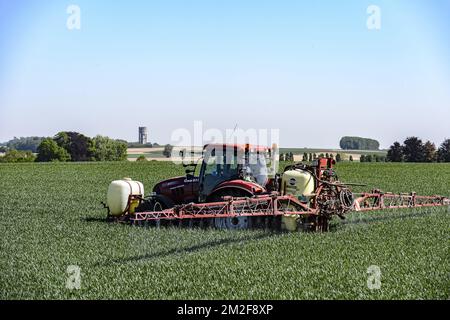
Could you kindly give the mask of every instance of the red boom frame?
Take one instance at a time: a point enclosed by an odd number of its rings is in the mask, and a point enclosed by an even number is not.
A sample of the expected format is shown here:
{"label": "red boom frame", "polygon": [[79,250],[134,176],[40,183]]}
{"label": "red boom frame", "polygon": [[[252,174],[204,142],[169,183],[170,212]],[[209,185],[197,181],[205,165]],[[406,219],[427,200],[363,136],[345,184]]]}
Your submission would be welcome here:
{"label": "red boom frame", "polygon": [[[224,201],[207,203],[191,203],[160,211],[141,212],[137,212],[131,215],[130,220],[135,221],[168,220],[173,220],[203,218],[219,218],[249,216],[268,216],[295,215],[320,216],[320,208],[316,207],[310,207],[300,202],[292,195],[278,196],[277,192],[272,194],[257,196],[250,198],[224,198]],[[359,196],[355,199],[353,207],[350,211],[368,211],[390,209],[447,206],[450,205],[450,200],[441,196],[418,196],[414,193],[406,194],[383,193],[377,189],[370,193],[361,193],[353,194]],[[294,203],[304,209],[303,211],[291,211],[284,209],[290,202]]]}

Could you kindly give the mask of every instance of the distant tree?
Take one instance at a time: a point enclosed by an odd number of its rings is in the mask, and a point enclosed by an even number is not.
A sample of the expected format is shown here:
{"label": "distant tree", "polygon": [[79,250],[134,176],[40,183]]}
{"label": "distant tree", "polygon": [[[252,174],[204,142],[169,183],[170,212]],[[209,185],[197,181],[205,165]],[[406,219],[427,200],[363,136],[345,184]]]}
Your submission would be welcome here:
{"label": "distant tree", "polygon": [[313,155],[313,159],[317,159],[317,154],[315,152]]}
{"label": "distant tree", "polygon": [[93,160],[95,152],[92,140],[88,137],[80,133],[76,132],[59,132],[54,138],[55,142],[61,147],[65,149],[70,155],[72,161],[89,161]]}
{"label": "distant tree", "polygon": [[280,152],[279,159],[280,162],[285,161],[285,156],[282,152],[281,154]]}
{"label": "distant tree", "polygon": [[351,154],[349,157],[349,161],[352,162],[354,161],[353,157]]}
{"label": "distant tree", "polygon": [[98,135],[92,139],[92,146],[91,151],[93,160],[98,161],[122,161],[126,160],[127,156],[127,143],[122,140],[115,140],[108,137]]}
{"label": "distant tree", "polygon": [[378,150],[380,145],[379,142],[373,139],[357,137],[345,136],[346,137],[342,137],[340,141],[340,145],[341,149],[348,150]]}
{"label": "distant tree", "polygon": [[360,162],[366,162],[366,158],[365,155],[361,155],[360,158]]}
{"label": "distant tree", "polygon": [[330,153],[329,156],[329,158],[334,159],[334,155]]}
{"label": "distant tree", "polygon": [[303,162],[307,162],[308,160],[308,154],[305,152],[303,155],[302,160]]}
{"label": "distant tree", "polygon": [[163,155],[167,158],[171,157],[172,152],[173,148],[174,147],[169,144],[165,145],[163,152]]}
{"label": "distant tree", "polygon": [[342,160],[341,155],[342,154],[338,153],[336,155],[336,162],[341,162]]}
{"label": "distant tree", "polygon": [[313,161],[313,154],[311,153],[309,153],[308,157],[308,161],[311,162]]}
{"label": "distant tree", "polygon": [[404,158],[406,162],[424,162],[425,160],[425,149],[421,139],[415,137],[408,137],[404,142],[402,149],[403,151]]}
{"label": "distant tree", "polygon": [[54,140],[50,138],[45,138],[40,144],[37,149],[38,155],[36,161],[40,162],[59,161],[65,162],[66,161],[70,161],[70,154],[63,148],[59,146]]}
{"label": "distant tree", "polygon": [[19,138],[15,137],[11,140],[6,143],[6,147],[9,149],[13,149],[21,151],[30,151],[34,153],[37,152],[37,148],[44,138],[45,137],[37,137],[33,136],[31,137],[21,137]]}
{"label": "distant tree", "polygon": [[326,156],[322,153],[320,153],[319,156],[320,158],[324,158]]}
{"label": "distant tree", "polygon": [[439,147],[437,157],[439,162],[450,162],[450,139],[446,139]]}
{"label": "distant tree", "polygon": [[369,154],[365,156],[365,162],[372,162],[373,160],[373,159],[372,155]]}
{"label": "distant tree", "polygon": [[424,145],[424,161],[427,162],[435,162],[437,159],[437,155],[436,148],[435,144],[430,141],[427,141]]}
{"label": "distant tree", "polygon": [[140,155],[136,160],[138,162],[140,162],[147,161],[146,157],[144,155]]}
{"label": "distant tree", "polygon": [[399,142],[394,142],[394,144],[390,146],[390,147],[387,154],[387,161],[392,162],[402,162],[404,158],[403,157],[403,149]]}
{"label": "distant tree", "polygon": [[289,161],[293,162],[294,160],[294,156],[293,152],[289,152]]}
{"label": "distant tree", "polygon": [[0,157],[0,163],[19,163],[30,162],[34,162],[36,157],[31,151],[23,151],[11,149],[6,151],[5,155]]}
{"label": "distant tree", "polygon": [[71,141],[68,132],[58,132],[53,138],[53,139],[59,147],[63,148],[70,153]]}
{"label": "distant tree", "polygon": [[325,153],[325,157],[328,158],[329,158],[329,153]]}

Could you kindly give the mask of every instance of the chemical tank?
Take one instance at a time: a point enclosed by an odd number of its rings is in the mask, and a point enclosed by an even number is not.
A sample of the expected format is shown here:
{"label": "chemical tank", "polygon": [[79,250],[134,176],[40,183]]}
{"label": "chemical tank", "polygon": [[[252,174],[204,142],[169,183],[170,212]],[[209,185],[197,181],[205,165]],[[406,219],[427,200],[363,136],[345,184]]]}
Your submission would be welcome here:
{"label": "chemical tank", "polygon": [[120,216],[126,211],[133,213],[135,209],[139,204],[139,199],[129,196],[137,196],[144,197],[144,187],[142,183],[138,181],[134,181],[129,178],[125,178],[121,180],[116,180],[112,182],[109,186],[107,194],[107,205],[109,208],[111,216]]}
{"label": "chemical tank", "polygon": [[[292,170],[288,170],[283,173],[281,183],[281,194],[291,194],[297,196],[301,200],[306,201],[309,196],[315,191],[315,184],[313,175],[309,172],[304,170],[298,169],[294,169]],[[297,222],[300,216],[296,215],[282,215],[282,229],[290,231],[297,231]]]}
{"label": "chemical tank", "polygon": [[282,176],[281,187],[281,194],[290,194],[294,195],[298,197],[303,197],[308,196],[314,193],[315,187],[314,179],[313,175],[309,172],[304,170],[298,169],[290,170],[284,172]]}

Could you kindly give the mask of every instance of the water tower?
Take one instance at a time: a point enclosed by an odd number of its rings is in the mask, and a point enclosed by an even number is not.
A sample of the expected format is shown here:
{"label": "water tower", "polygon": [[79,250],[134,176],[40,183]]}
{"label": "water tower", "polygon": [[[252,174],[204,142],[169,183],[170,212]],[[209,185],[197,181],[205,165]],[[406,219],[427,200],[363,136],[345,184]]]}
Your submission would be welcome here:
{"label": "water tower", "polygon": [[148,138],[148,132],[147,127],[139,127],[139,144],[147,144]]}

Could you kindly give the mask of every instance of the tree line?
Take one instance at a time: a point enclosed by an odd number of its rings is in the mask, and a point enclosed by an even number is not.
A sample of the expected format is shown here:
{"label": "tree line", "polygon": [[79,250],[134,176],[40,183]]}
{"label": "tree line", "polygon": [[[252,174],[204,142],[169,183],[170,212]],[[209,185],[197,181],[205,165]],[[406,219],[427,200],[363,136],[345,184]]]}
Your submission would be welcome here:
{"label": "tree line", "polygon": [[149,142],[145,144],[142,144],[138,142],[128,142],[127,144],[128,148],[152,148],[159,147],[161,146],[157,143],[153,143]]}
{"label": "tree line", "polygon": [[5,155],[0,158],[0,162],[20,163],[21,162],[53,162],[58,161],[62,162],[73,161],[122,161],[127,159],[127,142],[122,140],[117,140],[104,136],[98,135],[93,138],[88,137],[78,132],[72,132],[64,131],[58,133],[52,138],[43,138],[36,148],[37,156],[30,150],[26,151],[13,149],[7,149]]}
{"label": "tree line", "polygon": [[93,139],[77,132],[60,132],[52,138],[47,138],[42,141],[37,150],[38,154],[36,160],[38,162],[61,161],[122,161],[127,159],[127,142],[122,140],[115,140],[105,136],[96,135]]}
{"label": "tree line", "polygon": [[32,151],[30,152],[35,153],[37,152],[37,148],[42,141],[46,137],[41,137],[33,136],[31,137],[15,137],[7,142],[5,143],[0,144],[0,152],[5,152],[9,150],[26,151]]}
{"label": "tree line", "polygon": [[341,138],[340,143],[340,148],[344,150],[379,150],[380,145],[378,141],[373,139],[357,137],[345,136]]}
{"label": "tree line", "polygon": [[289,152],[287,153],[280,153],[279,156],[279,161],[286,161],[293,162],[294,160],[294,156],[293,152]]}
{"label": "tree line", "polygon": [[[320,158],[318,157],[325,158],[323,157],[328,158],[335,159],[336,162],[340,162],[344,160],[341,154],[339,153],[336,154],[336,158],[332,153],[320,153],[319,155],[316,153],[308,153],[304,152],[302,158],[302,162],[311,162],[314,160]],[[294,161],[294,155],[291,151],[287,153],[280,153],[279,157],[279,161],[283,161],[292,162]],[[349,160],[349,161],[353,161],[353,156],[350,155]]]}
{"label": "tree line", "polygon": [[446,139],[437,149],[433,142],[427,140],[424,144],[418,137],[409,137],[401,144],[396,141],[390,147],[387,154],[387,161],[394,162],[450,162],[450,139]]}
{"label": "tree line", "polygon": [[387,161],[387,157],[382,155],[373,154],[368,154],[366,155],[361,155],[360,158],[360,162],[385,162]]}

